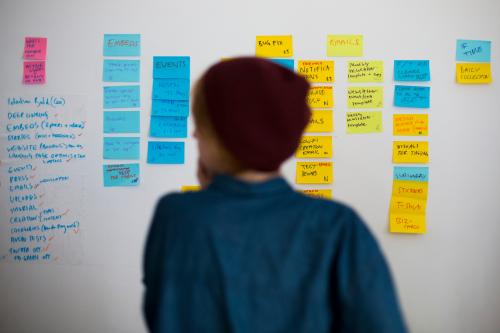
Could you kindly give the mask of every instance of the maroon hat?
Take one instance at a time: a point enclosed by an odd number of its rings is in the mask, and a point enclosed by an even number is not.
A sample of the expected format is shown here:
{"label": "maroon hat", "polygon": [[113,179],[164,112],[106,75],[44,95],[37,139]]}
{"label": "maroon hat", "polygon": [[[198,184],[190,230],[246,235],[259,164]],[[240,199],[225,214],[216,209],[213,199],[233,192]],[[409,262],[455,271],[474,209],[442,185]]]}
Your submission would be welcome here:
{"label": "maroon hat", "polygon": [[207,110],[216,132],[223,144],[235,158],[242,162],[246,167],[263,171],[270,171],[277,170],[283,161],[293,154],[298,146],[301,135],[310,118],[311,113],[306,101],[306,96],[309,89],[309,83],[302,77],[280,65],[264,59],[252,57],[240,57],[214,64],[203,76],[203,86],[206,102]]}

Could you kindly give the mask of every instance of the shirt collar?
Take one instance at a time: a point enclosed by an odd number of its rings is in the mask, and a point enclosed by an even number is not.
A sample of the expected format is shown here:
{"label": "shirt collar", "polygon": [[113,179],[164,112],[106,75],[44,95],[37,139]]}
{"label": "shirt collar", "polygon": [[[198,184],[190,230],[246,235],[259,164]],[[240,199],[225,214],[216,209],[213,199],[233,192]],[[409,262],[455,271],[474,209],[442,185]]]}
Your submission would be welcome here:
{"label": "shirt collar", "polygon": [[286,180],[281,176],[277,176],[271,179],[261,182],[247,182],[225,174],[216,174],[208,188],[226,192],[231,192],[237,194],[270,194],[293,190]]}

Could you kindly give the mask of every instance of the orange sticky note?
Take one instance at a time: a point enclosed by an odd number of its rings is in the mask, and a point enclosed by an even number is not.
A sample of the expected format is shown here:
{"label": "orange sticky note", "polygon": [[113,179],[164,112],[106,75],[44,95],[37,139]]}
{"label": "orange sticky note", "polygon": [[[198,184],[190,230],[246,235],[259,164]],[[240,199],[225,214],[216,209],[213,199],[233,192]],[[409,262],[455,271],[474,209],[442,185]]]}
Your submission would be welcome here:
{"label": "orange sticky note", "polygon": [[393,163],[428,163],[429,159],[429,150],[427,141],[393,141]]}
{"label": "orange sticky note", "polygon": [[307,101],[308,105],[312,108],[333,108],[333,86],[312,86],[309,90],[307,97]]}
{"label": "orange sticky note", "polygon": [[456,82],[463,84],[486,84],[492,82],[491,69],[490,63],[456,63]]}
{"label": "orange sticky note", "polygon": [[47,38],[39,37],[25,37],[24,52],[24,56],[23,54],[24,59],[31,60],[45,60],[46,58]]}
{"label": "orange sticky note", "polygon": [[45,65],[45,61],[24,61],[23,80],[23,84],[44,84],[46,79]]}
{"label": "orange sticky note", "polygon": [[428,136],[428,114],[395,114],[393,117],[393,135],[400,136]]}
{"label": "orange sticky note", "polygon": [[298,60],[298,73],[306,78],[309,82],[318,83],[334,83],[334,61],[326,60]]}

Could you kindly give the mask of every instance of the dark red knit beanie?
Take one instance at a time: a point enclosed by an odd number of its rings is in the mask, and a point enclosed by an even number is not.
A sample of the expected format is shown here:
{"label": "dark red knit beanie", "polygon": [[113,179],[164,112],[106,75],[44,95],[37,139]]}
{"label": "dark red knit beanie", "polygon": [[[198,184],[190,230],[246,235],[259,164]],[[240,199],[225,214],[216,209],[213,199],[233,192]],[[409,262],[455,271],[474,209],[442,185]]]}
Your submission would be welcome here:
{"label": "dark red knit beanie", "polygon": [[208,114],[216,132],[222,143],[231,154],[248,168],[264,171],[273,171],[278,169],[282,162],[292,155],[297,148],[303,131],[309,120],[311,113],[306,101],[306,97],[310,84],[302,77],[280,65],[264,59],[252,57],[240,57],[218,63],[209,68],[203,77],[203,86]]}

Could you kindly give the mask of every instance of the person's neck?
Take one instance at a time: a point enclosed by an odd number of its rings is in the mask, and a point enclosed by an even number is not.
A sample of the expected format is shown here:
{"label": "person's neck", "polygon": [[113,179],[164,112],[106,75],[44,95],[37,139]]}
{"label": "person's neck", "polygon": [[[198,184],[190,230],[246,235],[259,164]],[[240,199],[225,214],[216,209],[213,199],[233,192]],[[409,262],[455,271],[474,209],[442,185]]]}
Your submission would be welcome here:
{"label": "person's neck", "polygon": [[280,176],[280,171],[278,170],[269,172],[265,172],[252,170],[246,170],[237,173],[233,175],[235,178],[248,182],[263,182],[271,179]]}

